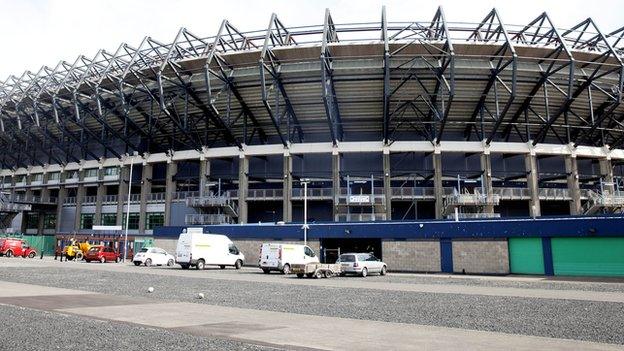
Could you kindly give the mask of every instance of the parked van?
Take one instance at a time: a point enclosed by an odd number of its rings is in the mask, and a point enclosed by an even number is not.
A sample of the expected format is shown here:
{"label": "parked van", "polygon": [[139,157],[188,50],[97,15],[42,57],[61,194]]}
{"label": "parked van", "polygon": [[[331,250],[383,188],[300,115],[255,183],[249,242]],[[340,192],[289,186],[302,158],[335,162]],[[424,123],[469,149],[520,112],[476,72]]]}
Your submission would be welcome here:
{"label": "parked van", "polygon": [[318,263],[319,259],[313,250],[306,245],[278,243],[264,243],[261,247],[261,251],[259,265],[263,272],[268,274],[271,270],[280,271],[284,274],[288,274],[290,272],[292,264],[299,264]]}
{"label": "parked van", "polygon": [[203,234],[202,228],[188,228],[178,239],[176,251],[176,263],[180,264],[183,269],[194,267],[199,270],[204,268],[207,265],[216,265],[223,269],[227,266],[233,266],[239,270],[243,265],[245,257],[228,237],[224,235],[210,234]]}

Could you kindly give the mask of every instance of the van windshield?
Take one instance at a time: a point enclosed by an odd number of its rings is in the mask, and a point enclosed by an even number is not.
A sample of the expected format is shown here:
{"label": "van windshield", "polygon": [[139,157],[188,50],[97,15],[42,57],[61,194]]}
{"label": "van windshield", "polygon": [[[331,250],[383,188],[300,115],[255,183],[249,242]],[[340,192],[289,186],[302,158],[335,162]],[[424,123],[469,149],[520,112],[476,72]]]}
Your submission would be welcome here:
{"label": "van windshield", "polygon": [[148,251],[148,248],[143,248],[139,251],[142,253],[144,253]]}
{"label": "van windshield", "polygon": [[353,255],[341,255],[339,259],[341,263],[342,262],[355,262],[355,256]]}

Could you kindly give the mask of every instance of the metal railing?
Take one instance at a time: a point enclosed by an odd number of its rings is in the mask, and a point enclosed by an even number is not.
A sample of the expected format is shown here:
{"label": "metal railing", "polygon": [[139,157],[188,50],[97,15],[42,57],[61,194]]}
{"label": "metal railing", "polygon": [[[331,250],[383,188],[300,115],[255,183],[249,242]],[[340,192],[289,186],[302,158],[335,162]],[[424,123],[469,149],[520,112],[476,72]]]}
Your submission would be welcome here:
{"label": "metal railing", "polygon": [[185,223],[188,225],[202,225],[215,224],[232,223],[233,221],[232,217],[222,214],[187,214],[185,217]]}
{"label": "metal railing", "polygon": [[342,222],[363,221],[369,221],[386,220],[386,213],[363,213],[357,214],[351,213],[349,214],[339,214],[336,216],[338,222]]}
{"label": "metal railing", "polygon": [[559,200],[566,201],[571,199],[570,193],[569,189],[559,188],[539,188],[538,195],[540,200]]}

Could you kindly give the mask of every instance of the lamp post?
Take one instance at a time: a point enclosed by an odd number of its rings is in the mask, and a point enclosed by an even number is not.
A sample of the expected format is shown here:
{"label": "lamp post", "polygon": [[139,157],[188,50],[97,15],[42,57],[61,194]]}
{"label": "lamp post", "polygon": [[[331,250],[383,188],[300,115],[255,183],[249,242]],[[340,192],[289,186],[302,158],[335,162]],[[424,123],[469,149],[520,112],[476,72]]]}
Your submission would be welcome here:
{"label": "lamp post", "polygon": [[126,263],[127,255],[128,243],[129,217],[131,200],[130,202],[131,192],[132,178],[133,170],[133,166],[136,155],[137,157],[137,152],[134,152],[133,156],[131,160],[129,176],[128,185],[128,193],[127,204],[126,217],[125,230],[124,249],[124,253],[123,262]]}
{"label": "lamp post", "polygon": [[309,227],[307,223],[307,186],[309,182],[309,179],[304,179],[300,182],[304,185],[304,224],[302,228],[303,228],[304,236],[304,245],[307,245],[307,232],[309,228]]}

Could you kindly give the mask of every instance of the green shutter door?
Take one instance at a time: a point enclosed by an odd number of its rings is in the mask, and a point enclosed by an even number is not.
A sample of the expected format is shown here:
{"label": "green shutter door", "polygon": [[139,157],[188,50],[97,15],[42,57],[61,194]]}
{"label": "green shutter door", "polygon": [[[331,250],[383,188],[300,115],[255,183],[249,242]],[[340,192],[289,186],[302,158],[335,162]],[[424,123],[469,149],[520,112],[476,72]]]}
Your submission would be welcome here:
{"label": "green shutter door", "polygon": [[595,276],[624,276],[624,238],[553,238],[552,242],[553,265],[555,275],[572,275]]}
{"label": "green shutter door", "polygon": [[510,266],[510,272],[516,274],[545,274],[542,247],[542,238],[509,238],[508,242]]}

